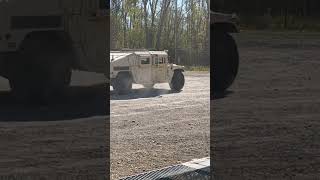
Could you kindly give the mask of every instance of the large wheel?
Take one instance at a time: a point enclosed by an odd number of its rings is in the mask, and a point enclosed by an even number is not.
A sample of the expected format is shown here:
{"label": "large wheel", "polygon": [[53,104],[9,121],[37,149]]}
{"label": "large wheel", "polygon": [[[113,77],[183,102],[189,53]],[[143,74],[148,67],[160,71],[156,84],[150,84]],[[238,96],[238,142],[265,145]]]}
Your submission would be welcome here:
{"label": "large wheel", "polygon": [[213,33],[212,40],[211,42],[213,42],[213,47],[211,44],[211,49],[213,53],[213,71],[212,75],[213,83],[213,91],[216,92],[222,92],[226,90],[232,84],[235,79],[238,72],[239,62],[239,58],[237,46],[235,41],[232,36],[226,33],[222,33],[216,32],[217,33]]}
{"label": "large wheel", "polygon": [[73,57],[72,49],[64,42],[59,40],[59,38],[48,35],[39,35],[26,39],[22,44],[18,54],[10,66],[10,74],[8,78],[13,95],[19,100],[46,103],[56,99],[57,96],[61,96],[70,83],[71,75],[71,68]]}
{"label": "large wheel", "polygon": [[119,94],[127,94],[131,91],[132,87],[133,81],[130,75],[126,73],[119,73],[113,83],[113,87],[115,91]]}
{"label": "large wheel", "polygon": [[185,81],[185,79],[183,74],[182,71],[175,71],[171,81],[169,84],[171,89],[175,91],[182,91],[180,90],[184,87]]}

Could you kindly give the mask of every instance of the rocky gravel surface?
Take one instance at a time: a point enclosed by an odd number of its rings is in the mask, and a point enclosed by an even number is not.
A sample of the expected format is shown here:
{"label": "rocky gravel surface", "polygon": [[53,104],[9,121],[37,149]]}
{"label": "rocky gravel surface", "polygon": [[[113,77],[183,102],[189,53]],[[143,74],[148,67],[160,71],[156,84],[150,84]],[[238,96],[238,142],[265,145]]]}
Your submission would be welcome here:
{"label": "rocky gravel surface", "polygon": [[240,64],[239,75],[230,90],[224,94],[217,95],[211,103],[212,137],[211,141],[213,146],[212,157],[214,163],[215,179],[219,180],[240,179],[318,179],[320,175],[320,120],[320,38],[320,33],[292,32],[260,32],[244,31],[234,36],[238,43],[240,55]]}
{"label": "rocky gravel surface", "polygon": [[209,73],[185,72],[186,82],[184,89],[178,93],[171,92],[168,84],[157,84],[154,89],[148,90],[139,85],[135,85],[132,93],[120,96],[114,93],[111,87],[111,171],[112,179],[127,176],[176,164],[189,161],[195,158],[201,158],[209,156],[210,106],[210,80]]}

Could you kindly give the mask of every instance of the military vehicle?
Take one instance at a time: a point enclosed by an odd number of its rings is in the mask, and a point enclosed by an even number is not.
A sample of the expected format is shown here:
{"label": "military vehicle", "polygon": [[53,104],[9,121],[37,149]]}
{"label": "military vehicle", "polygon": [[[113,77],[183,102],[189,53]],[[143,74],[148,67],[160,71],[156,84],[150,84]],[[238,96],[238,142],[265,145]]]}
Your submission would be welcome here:
{"label": "military vehicle", "polygon": [[236,43],[234,39],[229,33],[238,33],[239,31],[237,27],[237,23],[239,22],[239,18],[234,14],[226,14],[211,12],[210,23],[210,28],[211,34],[210,38],[211,44],[211,61],[213,64],[213,73],[211,73],[211,78],[213,86],[213,92],[223,92],[232,84],[235,79],[238,72],[239,62],[239,56],[237,47]]}
{"label": "military vehicle", "polygon": [[0,76],[8,78],[13,95],[19,99],[25,99],[29,97],[36,97],[43,99],[62,93],[69,84],[71,76],[72,70],[80,70],[104,73],[108,70],[106,61],[108,57],[109,47],[109,1],[105,0],[83,0],[79,1],[69,0],[52,0],[48,1],[40,0],[2,0],[0,3]]}
{"label": "military vehicle", "polygon": [[169,63],[169,57],[167,51],[159,51],[137,50],[124,50],[120,51],[110,51],[110,72],[111,84],[116,92],[120,94],[124,94],[128,93],[131,89],[133,83],[141,84],[147,88],[151,88],[157,83],[169,83],[171,89],[175,91],[179,91],[183,88],[185,81],[183,73],[185,67],[174,64]]}

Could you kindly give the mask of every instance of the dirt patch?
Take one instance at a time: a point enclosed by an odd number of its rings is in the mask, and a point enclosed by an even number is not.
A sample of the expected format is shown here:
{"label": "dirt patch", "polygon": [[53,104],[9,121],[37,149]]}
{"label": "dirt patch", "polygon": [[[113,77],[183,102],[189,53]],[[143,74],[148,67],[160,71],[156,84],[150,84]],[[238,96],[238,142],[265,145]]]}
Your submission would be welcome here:
{"label": "dirt patch", "polygon": [[212,101],[211,111],[212,115],[212,137],[214,170],[216,179],[315,179],[320,177],[320,158],[319,154],[320,144],[320,99],[320,34],[313,33],[255,32],[243,32],[235,36],[238,43],[240,55],[240,66],[239,75],[227,95]]}
{"label": "dirt patch", "polygon": [[13,101],[8,90],[8,82],[2,79],[0,81],[0,179],[40,179],[40,177],[47,180],[56,179],[69,179],[90,177],[92,179],[101,179],[105,175],[106,165],[106,154],[105,152],[107,143],[106,136],[106,121],[108,118],[106,115],[106,100],[102,98],[105,93],[104,79],[103,76],[98,77],[94,73],[76,72],[73,77],[73,87],[70,88],[65,98],[60,100],[55,104],[51,104],[47,106],[32,106],[22,105]]}

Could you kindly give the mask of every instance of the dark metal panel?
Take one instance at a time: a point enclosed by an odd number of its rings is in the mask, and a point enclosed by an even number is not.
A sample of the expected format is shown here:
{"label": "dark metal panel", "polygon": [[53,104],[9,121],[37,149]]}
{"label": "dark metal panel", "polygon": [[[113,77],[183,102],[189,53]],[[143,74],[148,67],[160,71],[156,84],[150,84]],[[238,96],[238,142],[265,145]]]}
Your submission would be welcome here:
{"label": "dark metal panel", "polygon": [[60,16],[12,16],[11,19],[11,29],[37,29],[54,28],[58,28],[62,26],[62,17]]}
{"label": "dark metal panel", "polygon": [[114,66],[114,71],[124,71],[129,70],[129,66],[116,66],[115,68]]}

